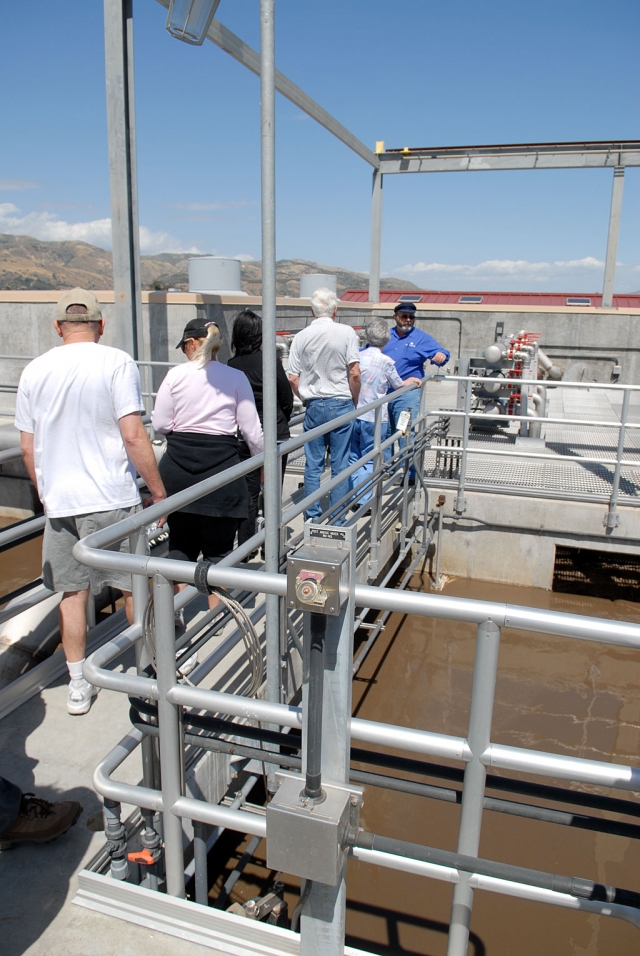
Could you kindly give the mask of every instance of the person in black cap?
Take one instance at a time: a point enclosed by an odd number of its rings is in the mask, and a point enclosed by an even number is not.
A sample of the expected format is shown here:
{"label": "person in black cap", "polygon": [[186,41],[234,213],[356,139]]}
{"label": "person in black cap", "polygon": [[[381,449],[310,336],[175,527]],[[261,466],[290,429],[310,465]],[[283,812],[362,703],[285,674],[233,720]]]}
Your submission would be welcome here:
{"label": "person in black cap", "polygon": [[[168,494],[172,495],[239,463],[237,432],[239,428],[252,456],[263,451],[263,435],[250,382],[243,372],[218,362],[216,356],[222,344],[219,329],[215,321],[195,319],[187,323],[178,346],[190,361],[171,367],[160,386],[152,416],[152,425],[156,432],[167,435],[167,448],[159,467]],[[201,552],[204,560],[216,562],[233,550],[235,536],[241,522],[249,516],[249,497],[245,477],[239,477],[169,515],[169,555],[181,560],[197,561]],[[214,595],[209,596],[209,605],[212,609],[220,600]]]}
{"label": "person in black cap", "polygon": [[[445,349],[430,335],[415,328],[415,320],[416,308],[415,303],[406,301],[397,303],[394,309],[395,327],[391,329],[389,342],[381,351],[395,362],[399,377],[404,380],[412,377],[423,378],[426,360],[438,366],[443,366],[449,361],[450,353]],[[411,410],[412,421],[416,420],[419,411],[420,389],[415,389],[389,402],[389,420],[391,432],[396,431],[398,418],[405,409]],[[410,481],[415,481],[415,471],[412,466],[409,477]]]}

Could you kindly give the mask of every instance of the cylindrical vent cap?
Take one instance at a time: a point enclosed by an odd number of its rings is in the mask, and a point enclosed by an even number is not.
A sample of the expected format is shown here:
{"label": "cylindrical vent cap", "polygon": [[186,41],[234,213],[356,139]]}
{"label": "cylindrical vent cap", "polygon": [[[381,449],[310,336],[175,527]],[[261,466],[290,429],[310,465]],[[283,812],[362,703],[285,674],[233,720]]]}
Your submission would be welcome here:
{"label": "cylindrical vent cap", "polygon": [[189,291],[198,293],[243,295],[241,281],[241,260],[214,256],[201,256],[188,259],[189,275]]}
{"label": "cylindrical vent cap", "polygon": [[337,281],[335,275],[319,274],[305,274],[300,277],[300,298],[310,298],[317,289],[323,288],[327,288],[337,293]]}

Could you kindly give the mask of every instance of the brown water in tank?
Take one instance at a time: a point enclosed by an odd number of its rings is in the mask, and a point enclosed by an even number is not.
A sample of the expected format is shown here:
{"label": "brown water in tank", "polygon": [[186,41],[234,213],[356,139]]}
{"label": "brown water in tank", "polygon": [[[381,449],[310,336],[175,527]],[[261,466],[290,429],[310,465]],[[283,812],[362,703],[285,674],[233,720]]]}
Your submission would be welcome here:
{"label": "brown water in tank", "polygon": [[[40,577],[41,571],[42,536],[18,545],[8,550],[0,553],[0,597]],[[0,529],[5,528],[15,523],[15,518],[0,517]]]}
{"label": "brown water in tank", "polygon": [[[640,735],[640,654],[632,650],[505,629],[502,635],[492,737],[494,742],[638,766]],[[474,650],[475,626],[396,614],[392,616],[354,681],[354,715],[409,727],[466,736]],[[452,889],[449,884],[351,861],[348,872],[347,944],[372,953],[445,956]],[[640,931],[618,920],[479,891],[475,893],[469,953],[479,956],[628,956],[640,952]],[[481,857],[639,890],[640,841],[484,811],[480,853]],[[455,851],[459,818],[459,806],[367,786],[361,823],[368,831]],[[640,604],[457,579],[446,586],[444,594],[513,603],[639,623]],[[230,899],[241,901],[267,891],[275,876],[265,868],[263,842]],[[576,785],[558,780],[528,777],[536,782],[616,796],[638,803],[635,794]],[[566,809],[559,804],[489,790],[488,795]],[[211,895],[213,899],[243,847],[242,843],[230,863],[220,867]],[[285,877],[290,914],[298,899],[297,880]],[[428,577],[414,576],[411,589],[429,591]],[[447,788],[460,785],[425,777],[423,781]],[[576,807],[575,811],[601,817],[600,811]],[[610,819],[637,821],[608,813]]]}

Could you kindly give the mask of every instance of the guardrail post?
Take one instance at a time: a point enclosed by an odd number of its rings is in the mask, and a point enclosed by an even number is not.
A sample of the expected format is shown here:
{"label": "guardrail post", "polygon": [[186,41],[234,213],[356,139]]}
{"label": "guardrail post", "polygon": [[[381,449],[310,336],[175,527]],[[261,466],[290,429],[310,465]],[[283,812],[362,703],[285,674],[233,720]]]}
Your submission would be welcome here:
{"label": "guardrail post", "polygon": [[617,505],[621,472],[621,464],[624,451],[624,446],[630,396],[630,390],[625,388],[623,399],[616,458],[616,464],[612,484],[612,490],[610,498],[609,509],[604,521],[607,535],[611,534],[614,529],[619,526],[620,520],[617,510]]}
{"label": "guardrail post", "polygon": [[[350,761],[350,736],[349,723],[351,716],[354,619],[355,615],[356,545],[356,528],[343,528],[351,554],[349,565],[350,595],[339,616],[326,618],[326,629],[324,641],[325,667],[323,693],[321,777],[326,783],[348,784]],[[344,952],[346,901],[346,864],[337,887],[314,882],[301,915],[300,956],[341,956]],[[305,712],[305,727],[307,723],[308,694],[306,685],[303,692],[303,705]],[[309,624],[305,621],[305,642],[309,639]],[[307,749],[305,734],[304,741],[304,761]]]}
{"label": "guardrail post", "polygon": [[434,582],[432,586],[434,590],[442,590],[443,585],[441,581],[440,571],[441,561],[442,535],[443,517],[443,511],[446,500],[446,496],[440,495],[437,502],[438,512],[438,526],[436,552],[436,566]]}
{"label": "guardrail post", "polygon": [[462,514],[466,509],[466,500],[464,497],[464,489],[466,476],[467,458],[467,453],[469,441],[470,421],[470,414],[471,398],[473,389],[471,380],[467,379],[465,383],[465,402],[463,428],[463,440],[460,461],[458,491],[457,496],[455,500],[454,509],[457,514]]}
{"label": "guardrail post", "polygon": [[[500,628],[491,621],[485,621],[477,626],[475,657],[467,742],[473,756],[465,768],[457,852],[469,856],[477,856],[479,847],[486,776],[486,768],[481,762],[481,757],[491,742],[491,729],[500,637]],[[470,875],[460,871],[460,883],[454,887],[447,952],[447,956],[466,956],[473,900],[473,890],[469,886]]]}
{"label": "guardrail post", "polygon": [[164,833],[167,893],[176,897],[185,898],[183,838],[181,819],[172,812],[172,808],[182,793],[182,743],[180,707],[169,702],[165,695],[177,684],[176,673],[173,584],[162,575],[156,574],[153,579],[157,675],[159,693],[158,708],[158,718],[160,733],[160,754],[163,802],[164,806],[163,825]]}
{"label": "guardrail post", "polygon": [[[160,784],[154,739],[150,736],[145,736],[140,743],[143,785],[150,789],[157,789]],[[134,574],[132,578],[133,624],[142,625],[146,605],[149,599],[149,580],[147,576]],[[157,857],[160,853],[161,836],[156,827],[155,813],[151,810],[141,807],[141,814],[145,822],[145,826],[140,835],[142,846]],[[130,552],[147,556],[148,548],[146,532],[144,528],[129,536]],[[149,658],[143,640],[136,641],[135,650],[136,669],[139,676],[144,676],[144,672],[149,663]],[[157,875],[155,867],[144,867],[147,871],[140,884],[154,890],[157,890]]]}
{"label": "guardrail post", "polygon": [[414,434],[415,442],[420,441],[421,446],[416,459],[412,457],[416,474],[421,477],[416,480],[413,507],[413,514],[414,518],[418,518],[420,511],[420,500],[424,497],[424,510],[426,518],[427,505],[427,501],[422,482],[424,479],[424,467],[425,451],[423,437],[427,427],[426,415],[427,405],[427,395],[426,390],[427,378],[423,378],[420,390],[420,397],[418,417],[419,419],[419,425],[417,430]]}
{"label": "guardrail post", "polygon": [[378,573],[378,557],[380,534],[382,499],[382,481],[381,477],[384,460],[384,456],[380,449],[382,438],[382,405],[375,410],[374,427],[374,450],[376,454],[373,460],[373,471],[372,478],[379,478],[373,484],[371,491],[370,550],[370,557],[368,565],[368,580],[375,580]]}

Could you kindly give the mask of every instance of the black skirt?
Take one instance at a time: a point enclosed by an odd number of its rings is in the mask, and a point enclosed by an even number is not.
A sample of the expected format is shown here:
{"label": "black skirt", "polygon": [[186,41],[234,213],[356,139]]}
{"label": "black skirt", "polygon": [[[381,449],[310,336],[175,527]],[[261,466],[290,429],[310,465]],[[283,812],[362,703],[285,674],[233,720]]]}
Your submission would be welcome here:
{"label": "black skirt", "polygon": [[[167,449],[160,462],[159,471],[169,496],[188,488],[239,463],[237,438],[233,436],[180,432],[172,432],[167,437]],[[179,510],[188,513],[233,518],[247,518],[249,499],[245,477],[240,477]]]}

